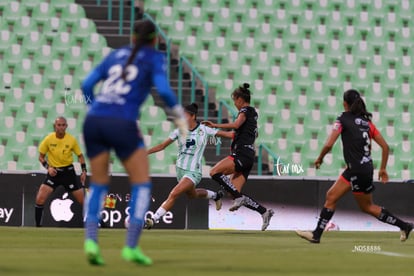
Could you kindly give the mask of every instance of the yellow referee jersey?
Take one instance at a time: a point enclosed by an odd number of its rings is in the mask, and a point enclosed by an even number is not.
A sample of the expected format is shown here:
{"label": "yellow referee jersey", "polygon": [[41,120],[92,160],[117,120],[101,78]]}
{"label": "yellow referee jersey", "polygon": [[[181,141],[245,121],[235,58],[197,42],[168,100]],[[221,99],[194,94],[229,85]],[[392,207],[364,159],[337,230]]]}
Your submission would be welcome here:
{"label": "yellow referee jersey", "polygon": [[82,153],[80,148],[76,140],[71,134],[65,133],[65,136],[61,139],[57,138],[55,131],[46,136],[39,146],[39,153],[47,155],[48,164],[53,167],[63,167],[71,165],[73,162],[73,152],[78,156]]}

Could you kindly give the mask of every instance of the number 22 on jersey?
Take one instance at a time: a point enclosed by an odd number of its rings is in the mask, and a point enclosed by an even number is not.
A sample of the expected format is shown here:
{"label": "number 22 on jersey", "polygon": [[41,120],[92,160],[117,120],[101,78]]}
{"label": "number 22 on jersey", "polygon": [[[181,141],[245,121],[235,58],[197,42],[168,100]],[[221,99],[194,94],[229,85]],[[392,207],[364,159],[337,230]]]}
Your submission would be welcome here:
{"label": "number 22 on jersey", "polygon": [[123,67],[119,64],[110,67],[108,71],[108,78],[104,82],[101,91],[102,94],[111,94],[113,93],[119,95],[123,95],[128,94],[131,90],[131,86],[127,83],[135,80],[138,75],[139,70],[136,65],[131,64],[126,67],[126,72],[125,79],[122,78]]}

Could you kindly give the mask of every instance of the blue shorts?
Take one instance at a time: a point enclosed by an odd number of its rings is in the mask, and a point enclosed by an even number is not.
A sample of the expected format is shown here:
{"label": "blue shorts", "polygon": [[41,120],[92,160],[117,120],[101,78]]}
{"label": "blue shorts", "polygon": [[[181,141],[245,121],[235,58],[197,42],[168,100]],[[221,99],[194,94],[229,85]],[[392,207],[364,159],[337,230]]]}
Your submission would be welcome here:
{"label": "blue shorts", "polygon": [[143,148],[145,145],[141,134],[137,126],[136,122],[122,119],[105,117],[87,116],[83,126],[83,134],[88,158],[92,158],[103,152],[107,152],[113,149],[119,159],[124,160],[128,158],[136,149]]}

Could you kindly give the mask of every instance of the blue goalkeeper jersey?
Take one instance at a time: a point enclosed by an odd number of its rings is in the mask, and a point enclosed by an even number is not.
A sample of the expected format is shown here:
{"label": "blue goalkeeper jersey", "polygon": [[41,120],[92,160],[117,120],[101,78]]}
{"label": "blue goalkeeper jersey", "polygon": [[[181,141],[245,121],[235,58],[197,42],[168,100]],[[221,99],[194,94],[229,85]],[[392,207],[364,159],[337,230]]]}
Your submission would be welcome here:
{"label": "blue goalkeeper jersey", "polygon": [[[93,69],[83,82],[82,88],[86,101],[91,107],[87,115],[103,117],[119,118],[127,120],[136,121],[139,116],[139,109],[145,100],[153,86],[156,86],[158,92],[168,106],[173,108],[177,103],[177,99],[168,82],[166,71],[167,68],[165,55],[152,47],[144,46],[139,50],[131,64],[125,68],[125,78],[122,77],[122,73],[132,50],[131,46],[126,46],[113,51],[95,68]],[[94,95],[94,87],[99,81],[103,81],[102,85],[97,95]]]}

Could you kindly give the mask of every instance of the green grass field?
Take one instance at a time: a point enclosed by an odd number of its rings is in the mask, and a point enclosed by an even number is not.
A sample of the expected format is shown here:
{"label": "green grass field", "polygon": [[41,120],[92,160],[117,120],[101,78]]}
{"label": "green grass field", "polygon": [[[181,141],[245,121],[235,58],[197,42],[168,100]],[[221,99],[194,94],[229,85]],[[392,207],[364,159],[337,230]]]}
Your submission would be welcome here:
{"label": "green grass field", "polygon": [[[123,243],[125,230],[102,230],[100,238],[103,254],[107,264],[103,267],[92,267],[87,263],[82,251],[83,233],[82,229],[34,228],[20,228],[0,227],[0,275],[147,275],[225,275],[350,275],[354,273],[360,275],[411,275],[414,268],[414,240],[409,240],[405,243],[399,242],[399,233],[377,232],[372,233],[362,232],[328,232],[320,245],[309,244],[295,236],[293,232],[270,231],[266,232],[240,231],[185,231],[157,230],[145,231],[141,243],[144,251],[155,260],[153,267],[143,267],[121,261],[120,256],[120,249]],[[353,253],[354,246],[368,246],[381,247],[377,253]]]}

